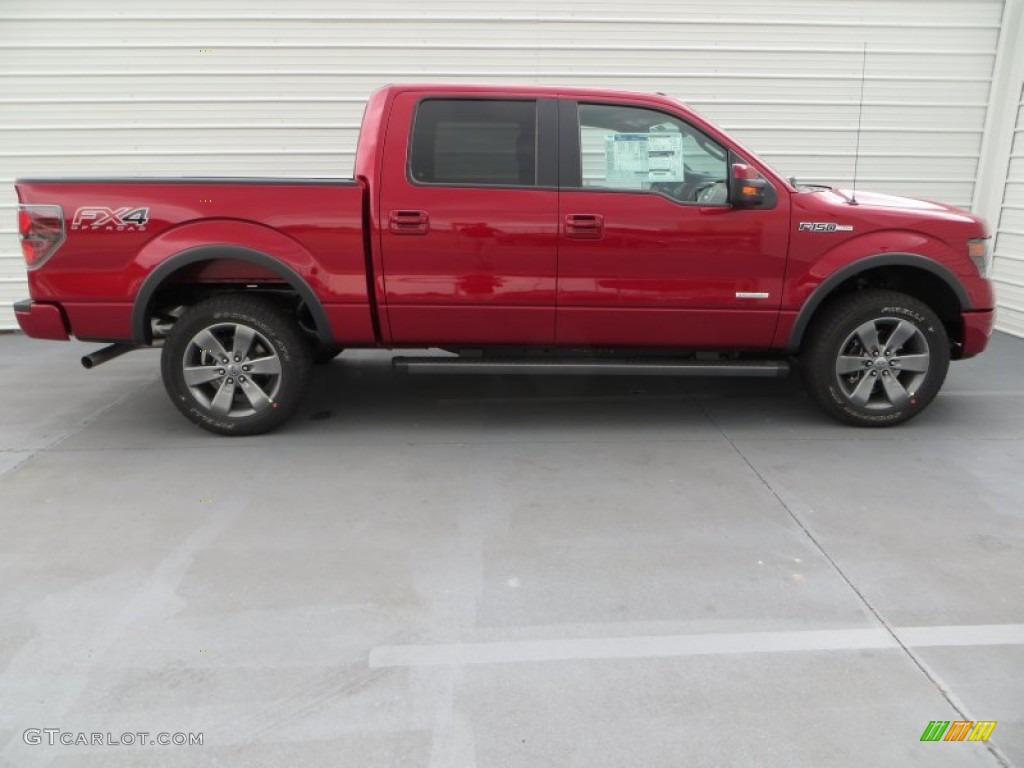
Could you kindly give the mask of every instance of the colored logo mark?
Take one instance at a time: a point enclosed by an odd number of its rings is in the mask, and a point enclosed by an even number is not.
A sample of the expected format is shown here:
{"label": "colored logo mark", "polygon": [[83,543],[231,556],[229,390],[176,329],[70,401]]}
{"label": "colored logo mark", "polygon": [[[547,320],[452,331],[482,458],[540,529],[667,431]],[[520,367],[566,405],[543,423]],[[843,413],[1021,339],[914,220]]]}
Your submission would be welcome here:
{"label": "colored logo mark", "polygon": [[930,721],[919,741],[987,741],[997,724],[997,721]]}

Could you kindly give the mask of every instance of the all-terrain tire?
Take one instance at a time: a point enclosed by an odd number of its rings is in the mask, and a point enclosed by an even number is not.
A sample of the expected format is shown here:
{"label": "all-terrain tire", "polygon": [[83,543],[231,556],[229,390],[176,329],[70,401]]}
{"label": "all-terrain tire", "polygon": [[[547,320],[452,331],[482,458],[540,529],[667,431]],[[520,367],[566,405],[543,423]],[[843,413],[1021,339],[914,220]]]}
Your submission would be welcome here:
{"label": "all-terrain tire", "polygon": [[277,428],[291,416],[302,401],[310,384],[313,363],[310,345],[295,319],[267,297],[243,295],[225,295],[207,299],[193,306],[173,325],[162,350],[161,368],[164,385],[173,403],[189,419],[201,427],[214,433],[237,436],[261,434]]}
{"label": "all-terrain tire", "polygon": [[913,297],[887,289],[865,289],[838,297],[820,312],[805,338],[800,357],[800,367],[808,394],[822,409],[841,422],[858,426],[876,427],[900,424],[914,417],[927,407],[940,390],[946,376],[950,359],[949,339],[943,323],[930,307]]}

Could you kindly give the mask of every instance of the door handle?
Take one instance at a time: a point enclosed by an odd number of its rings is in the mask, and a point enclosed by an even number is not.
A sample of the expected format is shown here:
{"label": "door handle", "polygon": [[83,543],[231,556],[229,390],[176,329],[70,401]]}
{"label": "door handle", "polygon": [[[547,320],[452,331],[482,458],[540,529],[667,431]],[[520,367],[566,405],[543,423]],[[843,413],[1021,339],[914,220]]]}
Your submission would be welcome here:
{"label": "door handle", "polygon": [[394,210],[389,213],[389,231],[394,234],[401,235],[426,235],[429,231],[429,216],[425,211],[411,210]]}
{"label": "door handle", "polygon": [[567,237],[582,239],[597,239],[603,236],[604,217],[599,214],[567,214],[565,218],[565,233]]}

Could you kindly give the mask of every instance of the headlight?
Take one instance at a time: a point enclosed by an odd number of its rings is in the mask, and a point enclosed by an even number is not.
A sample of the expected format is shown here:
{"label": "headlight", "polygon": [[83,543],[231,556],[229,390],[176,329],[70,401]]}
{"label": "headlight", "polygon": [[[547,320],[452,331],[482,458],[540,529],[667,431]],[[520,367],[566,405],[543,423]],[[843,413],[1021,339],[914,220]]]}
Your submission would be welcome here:
{"label": "headlight", "polygon": [[988,278],[991,268],[992,263],[991,238],[980,238],[968,240],[968,255],[977,268],[980,275],[984,278]]}

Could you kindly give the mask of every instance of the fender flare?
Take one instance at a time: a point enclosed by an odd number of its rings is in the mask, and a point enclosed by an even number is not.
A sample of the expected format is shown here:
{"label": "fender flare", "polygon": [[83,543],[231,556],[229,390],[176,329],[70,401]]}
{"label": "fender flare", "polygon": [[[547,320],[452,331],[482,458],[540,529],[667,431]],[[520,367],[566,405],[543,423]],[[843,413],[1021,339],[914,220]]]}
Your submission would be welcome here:
{"label": "fender flare", "polygon": [[320,338],[329,345],[333,340],[329,320],[320,300],[299,273],[284,263],[260,251],[241,246],[225,244],[221,245],[204,245],[186,249],[162,261],[145,279],[136,295],[131,316],[132,339],[136,344],[151,344],[151,329],[148,320],[153,296],[167,277],[181,268],[197,262],[226,258],[255,264],[265,268],[281,277],[302,299],[310,311]]}
{"label": "fender flare", "polygon": [[962,310],[971,309],[971,304],[966,291],[954,273],[943,265],[929,258],[911,253],[884,253],[860,259],[836,271],[816,287],[800,309],[789,336],[785,349],[788,353],[794,353],[798,350],[811,319],[819,307],[840,284],[859,273],[878,267],[893,266],[904,266],[918,268],[931,273],[941,279],[956,295]]}

